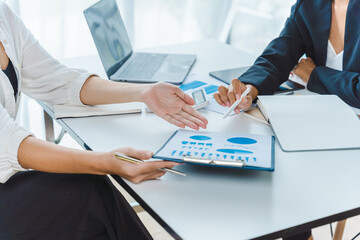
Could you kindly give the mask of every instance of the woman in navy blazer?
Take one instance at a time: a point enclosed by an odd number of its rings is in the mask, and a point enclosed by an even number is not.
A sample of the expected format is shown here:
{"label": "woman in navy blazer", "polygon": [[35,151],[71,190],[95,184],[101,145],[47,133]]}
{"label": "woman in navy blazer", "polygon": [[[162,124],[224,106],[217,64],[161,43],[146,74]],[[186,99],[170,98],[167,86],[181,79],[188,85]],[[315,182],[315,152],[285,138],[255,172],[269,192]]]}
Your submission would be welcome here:
{"label": "woman in navy blazer", "polygon": [[[233,81],[229,88],[221,87],[214,96],[218,103],[224,106],[229,106],[238,98],[247,86],[251,88],[251,92],[236,109],[237,114],[241,108],[247,109],[258,94],[273,94],[283,82],[288,81],[289,73],[293,70],[303,80],[307,83],[307,88],[311,91],[323,94],[336,94],[349,105],[360,108],[360,24],[359,16],[360,12],[360,1],[354,0],[298,0],[292,8],[291,14],[278,38],[274,39],[267,47],[251,68],[241,76]],[[327,50],[329,37],[335,49],[343,50],[343,70],[339,71],[325,66],[327,55]],[[299,58],[305,54],[308,58],[298,62]]]}
{"label": "woman in navy blazer", "polygon": [[[221,105],[230,107],[238,99],[248,86],[251,91],[237,107],[234,112],[239,113],[241,109],[248,109],[259,94],[273,94],[283,82],[288,80],[289,74],[292,70],[306,83],[308,90],[322,94],[335,94],[351,106],[360,108],[360,19],[360,0],[298,0],[292,8],[291,14],[278,38],[274,39],[257,59],[252,67],[237,79],[234,79],[229,87],[219,87],[219,92],[213,95],[217,102]],[[327,49],[333,50],[335,57],[342,53],[342,58],[338,59],[337,70],[328,66],[327,61],[331,58]],[[310,231],[288,237],[287,239],[307,239],[312,235]],[[305,53],[307,58],[298,61]]]}

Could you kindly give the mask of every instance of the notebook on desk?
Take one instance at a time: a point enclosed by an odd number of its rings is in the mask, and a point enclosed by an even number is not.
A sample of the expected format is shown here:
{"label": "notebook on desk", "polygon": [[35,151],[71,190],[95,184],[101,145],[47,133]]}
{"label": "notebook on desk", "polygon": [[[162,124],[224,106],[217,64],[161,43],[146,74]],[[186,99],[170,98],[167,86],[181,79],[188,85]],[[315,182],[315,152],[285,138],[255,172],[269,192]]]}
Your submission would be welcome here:
{"label": "notebook on desk", "polygon": [[109,104],[104,105],[100,105],[88,106],[90,105],[82,106],[56,105],[53,106],[53,109],[56,119],[65,118],[87,117],[94,116],[116,115],[120,114],[137,113],[141,113],[144,104],[139,102],[133,102],[129,103]]}
{"label": "notebook on desk", "polygon": [[258,135],[234,133],[209,132],[186,130],[181,129],[175,132],[161,148],[159,151],[154,154],[153,158],[163,159],[172,161],[203,165],[214,166],[270,171],[274,171],[274,136]]}
{"label": "notebook on desk", "polygon": [[265,117],[270,123],[281,146],[284,151],[300,151],[352,149],[360,148],[360,120],[348,105],[335,95],[298,95],[286,96],[282,95],[280,96],[258,96],[258,106]]}

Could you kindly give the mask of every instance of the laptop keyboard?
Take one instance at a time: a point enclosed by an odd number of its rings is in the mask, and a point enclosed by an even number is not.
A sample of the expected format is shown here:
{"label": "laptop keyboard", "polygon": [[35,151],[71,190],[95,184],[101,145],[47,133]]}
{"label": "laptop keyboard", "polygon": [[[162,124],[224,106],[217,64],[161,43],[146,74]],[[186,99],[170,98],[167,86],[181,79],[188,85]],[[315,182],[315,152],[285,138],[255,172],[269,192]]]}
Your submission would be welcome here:
{"label": "laptop keyboard", "polygon": [[167,56],[167,54],[148,54],[138,53],[135,57],[124,70],[115,75],[117,76],[116,77],[120,79],[151,79],[161,66]]}

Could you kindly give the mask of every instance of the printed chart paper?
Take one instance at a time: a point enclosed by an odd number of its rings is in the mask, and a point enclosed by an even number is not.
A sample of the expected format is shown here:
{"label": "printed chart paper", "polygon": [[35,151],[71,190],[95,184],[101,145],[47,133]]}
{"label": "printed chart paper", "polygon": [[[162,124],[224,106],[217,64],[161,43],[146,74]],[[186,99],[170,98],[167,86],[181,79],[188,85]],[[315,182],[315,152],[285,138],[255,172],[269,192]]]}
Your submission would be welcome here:
{"label": "printed chart paper", "polygon": [[161,158],[171,160],[182,160],[184,155],[190,156],[196,158],[202,158],[215,160],[234,161],[244,160],[246,167],[268,168],[272,168],[273,151],[273,136],[257,135],[234,133],[202,132],[180,129],[176,132],[162,148],[155,155],[156,158]]}
{"label": "printed chart paper", "polygon": [[[217,92],[219,85],[215,85],[210,83],[206,83],[206,79],[202,79],[202,78],[194,74],[190,74],[192,75],[189,75],[186,81],[186,83],[180,86],[180,89],[187,93],[192,92],[198,89],[204,88],[205,91],[207,95],[207,97],[209,101],[209,105],[204,108],[205,109],[222,114],[223,114],[229,109],[226,107],[224,107],[218,104],[214,98],[213,95]],[[233,111],[230,115],[230,116],[235,114]]]}

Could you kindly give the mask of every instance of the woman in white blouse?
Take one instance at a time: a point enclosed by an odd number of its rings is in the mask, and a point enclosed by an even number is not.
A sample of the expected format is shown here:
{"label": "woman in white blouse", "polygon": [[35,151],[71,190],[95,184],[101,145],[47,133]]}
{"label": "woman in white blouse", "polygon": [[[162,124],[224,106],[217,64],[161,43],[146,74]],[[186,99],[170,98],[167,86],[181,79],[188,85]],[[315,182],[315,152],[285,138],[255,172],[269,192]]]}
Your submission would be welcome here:
{"label": "woman in white blouse", "polygon": [[[104,175],[109,174],[117,174],[136,183],[149,179],[154,179],[163,175],[159,168],[176,166],[178,163],[157,161],[137,165],[117,160],[114,156],[115,151],[144,160],[151,158],[152,152],[125,148],[120,148],[110,152],[102,153],[71,149],[63,147],[37,139],[14,121],[22,92],[36,99],[54,104],[87,105],[142,101],[160,117],[179,127],[206,128],[207,120],[190,107],[195,102],[177,87],[163,83],[144,85],[117,83],[99,78],[83,70],[66,68],[48,54],[25,26],[21,20],[5,3],[0,1],[0,63],[2,71],[0,71],[0,239],[147,239],[151,237],[127,203]],[[37,171],[25,171],[32,168]]]}

